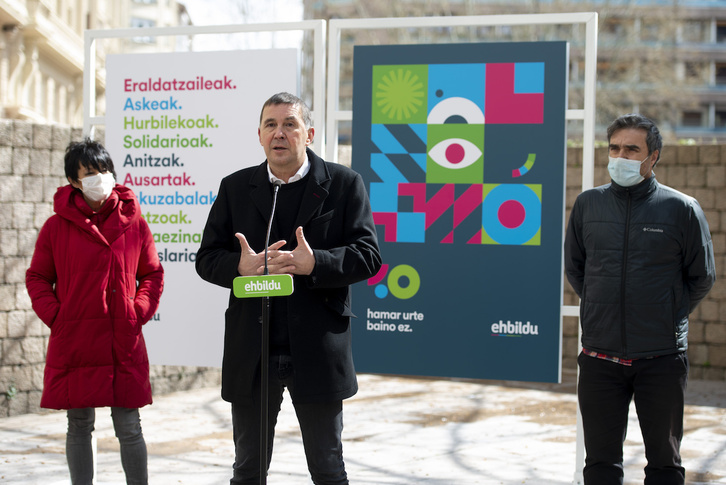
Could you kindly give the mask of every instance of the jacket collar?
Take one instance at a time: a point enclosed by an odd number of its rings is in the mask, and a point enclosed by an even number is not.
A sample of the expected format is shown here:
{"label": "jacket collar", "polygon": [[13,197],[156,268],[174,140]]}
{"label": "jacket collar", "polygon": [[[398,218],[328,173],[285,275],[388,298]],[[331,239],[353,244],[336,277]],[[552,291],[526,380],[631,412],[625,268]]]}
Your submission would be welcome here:
{"label": "jacket collar", "polygon": [[[116,240],[141,217],[140,206],[132,190],[124,186],[116,184],[109,197],[98,212],[94,212],[85,201],[81,191],[69,185],[59,187],[54,197],[54,210],[57,215],[67,220],[89,234],[107,244]],[[99,230],[98,223],[103,220],[103,233]]]}
{"label": "jacket collar", "polygon": [[[329,185],[330,175],[324,160],[314,153],[311,149],[307,147],[306,152],[310,165],[309,176],[295,222],[294,227],[303,226],[313,217],[324,202],[329,193],[326,187]],[[267,167],[267,160],[257,167],[250,181],[250,196],[253,203],[265,220],[269,218],[272,205],[272,194]]]}
{"label": "jacket collar", "polygon": [[644,180],[640,183],[631,187],[624,187],[619,185],[613,181],[611,181],[611,189],[613,193],[620,197],[625,197],[629,196],[635,198],[641,198],[645,197],[654,191],[659,186],[654,173],[651,177]]}

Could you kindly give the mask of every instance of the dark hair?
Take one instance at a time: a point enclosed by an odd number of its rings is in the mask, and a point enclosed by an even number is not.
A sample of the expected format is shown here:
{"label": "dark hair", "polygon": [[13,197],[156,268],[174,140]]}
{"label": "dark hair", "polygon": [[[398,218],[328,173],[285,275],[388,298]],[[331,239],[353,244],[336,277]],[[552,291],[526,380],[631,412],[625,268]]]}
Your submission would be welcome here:
{"label": "dark hair", "polygon": [[113,162],[109,153],[102,144],[86,137],[82,142],[72,142],[67,146],[64,159],[66,176],[74,182],[78,182],[78,174],[81,166],[94,169],[101,173],[106,172],[110,172],[116,177]]}
{"label": "dark hair", "polygon": [[631,113],[619,117],[610,124],[607,129],[607,138],[609,143],[611,138],[616,131],[627,128],[634,128],[646,131],[646,142],[649,156],[656,150],[659,151],[657,163],[661,157],[663,143],[661,135],[656,125],[651,119],[639,114]]}
{"label": "dark hair", "polygon": [[312,127],[312,116],[309,108],[302,99],[292,94],[286,92],[282,92],[273,95],[264,103],[260,115],[260,123],[262,123],[262,117],[265,108],[272,105],[287,104],[295,106],[300,109],[301,116],[305,124],[305,128],[308,129]]}

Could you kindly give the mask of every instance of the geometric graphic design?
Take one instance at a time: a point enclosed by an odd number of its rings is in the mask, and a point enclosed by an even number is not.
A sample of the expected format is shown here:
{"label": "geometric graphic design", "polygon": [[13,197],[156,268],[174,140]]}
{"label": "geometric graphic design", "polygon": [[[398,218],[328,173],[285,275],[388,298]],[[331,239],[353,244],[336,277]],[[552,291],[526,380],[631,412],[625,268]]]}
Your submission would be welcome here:
{"label": "geometric graphic design", "polygon": [[[419,274],[411,265],[401,264],[395,267],[391,270],[387,281],[391,294],[400,299],[411,299],[418,291],[421,284],[421,280]],[[401,284],[401,281],[405,281],[405,284]]]}
{"label": "geometric graphic design", "polygon": [[486,65],[482,63],[462,64],[432,64],[428,66],[428,124],[457,123],[484,124],[485,83]]}
{"label": "geometric graphic design", "polygon": [[450,44],[355,46],[351,166],[366,182],[383,262],[380,272],[357,287],[351,310],[360,318],[351,326],[356,345],[355,370],[377,374],[431,376],[557,382],[561,363],[562,246],[564,203],[568,54],[567,42],[489,42]]}
{"label": "geometric graphic design", "polygon": [[371,126],[371,141],[381,153],[375,155],[387,155],[388,161],[393,164],[405,181],[419,182],[425,180],[424,174],[426,169],[426,154],[427,124],[399,125],[382,125],[376,124]]}
{"label": "geometric graphic design", "polygon": [[373,85],[372,124],[401,124],[426,123],[427,111],[426,107],[427,77],[427,65],[382,65],[373,67],[372,77]]}
{"label": "geometric graphic design", "polygon": [[441,125],[428,125],[428,152],[426,174],[426,183],[466,183],[470,184],[483,183],[484,171],[484,160],[483,156],[484,142],[484,124],[441,124]]}
{"label": "geometric graphic design", "polygon": [[396,212],[397,208],[397,187],[399,183],[408,181],[398,169],[385,154],[376,153],[372,153],[370,165],[373,171],[384,183],[372,182],[370,186],[370,203],[374,212]]}
{"label": "geometric graphic design", "polygon": [[480,184],[474,184],[470,186],[457,186],[458,191],[463,189],[462,194],[458,194],[454,203],[454,217],[453,222],[454,230],[449,237],[445,238],[445,242],[461,241],[470,244],[481,244],[483,186]]}
{"label": "geometric graphic design", "polygon": [[398,224],[396,233],[397,237],[397,242],[406,243],[425,243],[425,219],[426,215],[422,213],[418,213],[398,212],[397,224]]}
{"label": "geometric graphic design", "polygon": [[[410,299],[417,293],[421,284],[421,280],[419,274],[412,266],[405,264],[398,265],[389,271],[389,264],[383,264],[377,274],[367,280],[368,286],[375,286],[374,293],[377,298],[382,299],[388,296],[390,289],[390,294],[399,299]],[[381,283],[388,276],[386,284]],[[401,281],[405,281],[405,285],[401,285]]]}
{"label": "geometric graphic design", "polygon": [[395,212],[373,212],[373,218],[376,226],[383,226],[378,228],[379,236],[383,236],[385,242],[397,242],[396,236],[397,226],[397,218],[398,214]]}
{"label": "geometric graphic design", "polygon": [[512,170],[512,177],[516,178],[522,176],[531,170],[533,166],[535,161],[536,155],[535,153],[530,153],[524,165],[517,169]]}
{"label": "geometric graphic design", "polygon": [[379,283],[384,279],[387,274],[389,265],[387,264],[382,264],[380,270],[372,277],[367,280],[367,285],[375,285]]}
{"label": "geometric graphic design", "polygon": [[[440,185],[417,183],[415,184],[402,184],[398,185],[399,207],[407,201],[409,209],[405,211],[400,207],[395,223],[390,216],[374,213],[374,221],[378,224],[386,223],[384,240],[388,241],[387,235],[394,231],[397,235],[397,242],[425,242],[426,233],[439,234],[433,240],[440,243],[450,243],[459,242],[463,244],[482,244],[480,233],[482,226],[482,184],[467,185],[451,184]],[[474,239],[479,234],[478,240]]]}
{"label": "geometric graphic design", "polygon": [[436,104],[430,112],[427,120],[428,124],[462,123],[477,124],[485,124],[484,112],[472,101],[461,97],[454,97],[448,98]]}
{"label": "geometric graphic design", "polygon": [[[445,185],[432,196],[427,199],[427,184],[399,184],[399,196],[402,204],[406,198],[411,197],[411,210],[406,212],[399,212],[399,217],[408,217],[406,231],[399,229],[398,233],[402,235],[406,242],[425,242],[426,231],[453,203],[454,194],[453,185]],[[432,191],[441,186],[431,186]]]}
{"label": "geometric graphic design", "polygon": [[[402,243],[424,243],[428,240],[444,244],[540,245],[541,207],[541,186],[533,192],[530,186],[485,184],[485,125],[543,123],[544,62],[503,63],[372,65],[372,99],[370,140],[380,153],[370,153],[370,167],[380,181],[371,181],[369,195],[376,224],[381,225],[384,241]],[[523,165],[511,171],[512,180],[525,175],[532,169],[537,154],[529,153]],[[491,163],[502,163],[506,160],[495,160]]]}
{"label": "geometric graphic design", "polygon": [[[427,187],[427,184],[400,184],[399,189],[400,197],[411,196],[413,200],[413,212],[425,215],[423,228],[427,229],[448,209],[453,206],[454,200],[454,188],[453,184],[448,184],[440,186]],[[438,189],[432,196],[427,197],[427,188]]]}
{"label": "geometric graphic design", "polygon": [[482,221],[483,227],[482,244],[519,245],[540,245],[542,199],[541,198],[541,185],[499,184],[484,184],[483,191],[483,216]]}
{"label": "geometric graphic design", "polygon": [[432,160],[444,168],[458,170],[471,165],[482,155],[482,151],[470,141],[459,138],[449,138],[436,144],[429,152]]}
{"label": "geometric graphic design", "polygon": [[544,93],[544,62],[533,62],[531,63],[515,63],[515,93]]}
{"label": "geometric graphic design", "polygon": [[380,269],[377,274],[367,280],[367,284],[370,286],[377,285],[374,290],[374,294],[380,299],[385,298],[388,294],[388,287],[384,284],[380,284],[386,276],[388,272],[389,268],[389,264],[382,264]]}
{"label": "geometric graphic design", "polygon": [[522,124],[543,123],[544,115],[544,63],[496,63],[486,65],[486,88],[485,113],[486,123],[505,124]]}
{"label": "geometric graphic design", "polygon": [[373,124],[371,127],[371,140],[382,153],[391,154],[407,153],[407,151],[388,129],[385,125]]}
{"label": "geometric graphic design", "polygon": [[394,124],[386,125],[375,124],[371,126],[371,141],[382,153],[391,154],[416,153],[425,153],[426,149],[426,137],[427,125],[396,125]]}

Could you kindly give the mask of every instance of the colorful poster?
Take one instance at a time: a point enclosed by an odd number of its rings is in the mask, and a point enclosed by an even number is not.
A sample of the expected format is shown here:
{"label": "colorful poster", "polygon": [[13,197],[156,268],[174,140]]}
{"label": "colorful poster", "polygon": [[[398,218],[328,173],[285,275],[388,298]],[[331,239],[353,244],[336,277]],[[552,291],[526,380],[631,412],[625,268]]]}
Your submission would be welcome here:
{"label": "colorful poster", "polygon": [[262,105],[272,94],[282,91],[298,92],[299,69],[297,49],[113,55],[107,57],[106,118],[106,145],[114,161],[119,183],[131,188],[138,197],[143,214],[150,226],[165,273],[165,286],[159,310],[143,330],[152,364],[206,366],[221,367],[224,327],[224,312],[228,304],[229,291],[203,281],[196,273],[194,265],[205,222],[222,178],[239,169],[261,163],[265,158],[257,133]]}
{"label": "colorful poster", "polygon": [[354,53],[353,168],[366,179],[384,263],[379,274],[354,288],[354,353],[357,371],[371,373],[552,382],[559,382],[561,366],[562,246],[564,224],[567,82],[568,49],[564,42],[435,45],[358,46]]}

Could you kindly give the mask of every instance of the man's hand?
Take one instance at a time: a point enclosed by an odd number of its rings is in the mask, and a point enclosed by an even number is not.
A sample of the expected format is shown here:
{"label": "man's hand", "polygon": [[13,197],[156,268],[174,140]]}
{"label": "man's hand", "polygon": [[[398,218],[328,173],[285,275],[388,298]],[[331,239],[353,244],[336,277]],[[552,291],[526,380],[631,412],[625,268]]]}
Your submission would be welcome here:
{"label": "man's hand", "polygon": [[[255,253],[249,245],[244,235],[240,233],[235,234],[241,245],[241,253],[238,265],[238,273],[242,276],[250,276],[262,274],[264,270],[264,260],[265,252]],[[286,241],[282,240],[276,242],[268,247],[268,259],[270,256],[270,251],[275,251],[285,245]]]}
{"label": "man's hand", "polygon": [[302,227],[297,227],[296,232],[297,246],[295,250],[291,251],[275,251],[268,253],[268,270],[270,274],[286,274],[307,275],[311,274],[315,266],[315,258],[312,250],[304,236]]}

